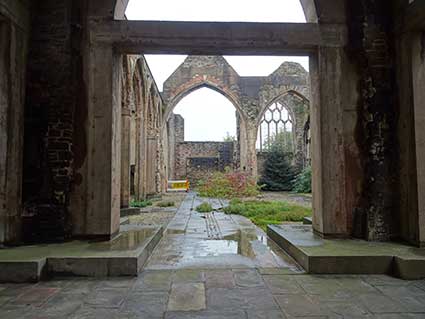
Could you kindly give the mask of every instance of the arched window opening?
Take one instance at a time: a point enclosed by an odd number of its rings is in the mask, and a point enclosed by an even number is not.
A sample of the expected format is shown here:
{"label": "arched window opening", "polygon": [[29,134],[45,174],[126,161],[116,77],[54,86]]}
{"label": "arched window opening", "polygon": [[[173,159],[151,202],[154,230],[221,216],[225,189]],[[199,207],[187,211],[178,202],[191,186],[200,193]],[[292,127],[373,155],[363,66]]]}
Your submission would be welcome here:
{"label": "arched window opening", "polygon": [[260,122],[258,131],[257,144],[257,150],[261,152],[268,152],[273,146],[278,147],[283,149],[285,153],[294,153],[294,131],[293,133],[294,124],[292,116],[283,102],[279,101],[270,105],[265,112]]}
{"label": "arched window opening", "polygon": [[192,92],[181,100],[174,109],[172,113],[180,115],[183,119],[184,131],[184,140],[195,142],[208,141],[219,142],[232,140],[236,140],[237,124],[236,109],[230,100],[222,94],[211,89],[203,87]]}

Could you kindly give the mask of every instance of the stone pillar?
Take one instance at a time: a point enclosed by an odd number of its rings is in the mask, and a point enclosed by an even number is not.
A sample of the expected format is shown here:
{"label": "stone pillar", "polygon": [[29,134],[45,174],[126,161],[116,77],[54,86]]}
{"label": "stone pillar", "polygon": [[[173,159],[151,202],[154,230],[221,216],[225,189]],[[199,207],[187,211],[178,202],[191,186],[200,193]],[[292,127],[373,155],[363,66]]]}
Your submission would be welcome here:
{"label": "stone pillar", "polygon": [[151,196],[157,193],[157,169],[158,161],[157,157],[158,149],[158,137],[149,136],[147,140],[147,158],[146,187],[146,194]]}
{"label": "stone pillar", "polygon": [[142,111],[143,109],[141,105],[139,105],[136,110],[137,113],[136,118],[136,161],[135,184],[135,197],[138,201],[144,199],[145,194],[144,189],[145,167],[145,138],[146,134],[144,130]]}
{"label": "stone pillar", "polygon": [[121,76],[122,57],[114,53],[111,45],[98,45],[90,46],[87,60],[88,98],[88,140],[87,169],[87,211],[85,221],[85,233],[90,236],[111,237],[119,231],[120,219],[120,192],[121,148],[120,144],[121,134]]}
{"label": "stone pillar", "polygon": [[397,43],[398,67],[397,74],[399,90],[399,109],[398,136],[400,148],[399,154],[400,158],[399,164],[400,168],[399,209],[400,213],[397,220],[400,226],[400,237],[404,240],[418,246],[425,246],[425,200],[423,196],[425,189],[425,95],[423,90],[425,83],[425,59],[424,50],[425,37],[423,32],[410,32],[399,35]]}
{"label": "stone pillar", "polygon": [[122,109],[121,120],[121,184],[120,203],[121,207],[128,207],[130,202],[130,135],[131,115],[131,111],[128,106]]}
{"label": "stone pillar", "polygon": [[304,127],[308,117],[309,109],[308,102],[301,100],[294,96],[290,95],[291,99],[291,105],[292,113],[294,124],[293,130],[294,138],[294,162],[296,169],[300,171],[307,165],[306,154],[304,136]]}
{"label": "stone pillar", "polygon": [[248,173],[252,176],[256,178],[258,170],[257,163],[256,145],[257,131],[255,120],[246,121],[240,120],[240,142],[239,140],[240,147],[240,170]]}
{"label": "stone pillar", "polygon": [[349,64],[343,48],[318,48],[318,55],[310,56],[310,66],[312,97],[311,111],[313,191],[313,228],[315,232],[324,237],[347,237],[351,235],[352,213],[358,194],[358,181],[361,181],[361,172],[359,162],[359,157],[354,139],[356,123],[357,90],[356,86],[358,82],[355,69]]}
{"label": "stone pillar", "polygon": [[26,35],[10,21],[0,21],[0,245],[5,242],[15,242],[19,240],[21,231],[20,227],[21,209],[22,175],[23,143],[23,122],[24,102],[26,54]]}
{"label": "stone pillar", "polygon": [[422,247],[425,246],[425,200],[424,196],[425,192],[425,90],[425,31],[412,34],[412,75],[414,107],[414,123],[415,131],[416,159],[417,187],[418,209],[416,214],[417,216],[417,226],[415,244]]}

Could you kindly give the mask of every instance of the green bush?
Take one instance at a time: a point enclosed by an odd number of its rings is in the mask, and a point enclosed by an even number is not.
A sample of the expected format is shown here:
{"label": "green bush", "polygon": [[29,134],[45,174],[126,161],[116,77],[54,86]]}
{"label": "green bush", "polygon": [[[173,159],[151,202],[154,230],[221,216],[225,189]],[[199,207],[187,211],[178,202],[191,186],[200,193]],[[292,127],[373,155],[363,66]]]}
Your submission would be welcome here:
{"label": "green bush", "polygon": [[204,202],[196,207],[196,211],[201,213],[205,213],[213,211],[213,209],[211,205],[212,204],[206,203],[208,202]]}
{"label": "green bush", "polygon": [[156,205],[159,207],[173,207],[175,206],[175,202],[173,201],[161,201],[163,202],[158,202]]}
{"label": "green bush", "polygon": [[262,185],[262,189],[269,191],[291,191],[293,187],[293,183],[295,175],[294,168],[290,162],[291,154],[286,153],[280,148],[276,147],[272,147],[268,153],[266,159],[264,163],[264,171],[258,185]]}
{"label": "green bush", "polygon": [[217,172],[200,181],[197,186],[197,189],[201,197],[226,198],[247,197],[258,196],[260,188],[256,183],[256,180],[251,176],[243,172],[226,171],[225,173]]}
{"label": "green bush", "polygon": [[130,202],[130,207],[143,208],[149,206],[153,205],[152,204],[152,202],[148,200],[143,201],[139,201],[133,200]]}
{"label": "green bush", "polygon": [[298,193],[311,193],[312,191],[312,172],[311,167],[306,167],[301,173],[296,176],[294,184],[294,188],[293,190]]}
{"label": "green bush", "polygon": [[226,214],[232,214],[241,215],[247,217],[255,224],[264,229],[270,224],[280,224],[287,221],[294,222],[301,222],[304,217],[312,216],[312,209],[301,206],[290,204],[286,202],[274,201],[261,201],[257,200],[253,201],[248,201],[232,200],[228,206],[223,209]]}

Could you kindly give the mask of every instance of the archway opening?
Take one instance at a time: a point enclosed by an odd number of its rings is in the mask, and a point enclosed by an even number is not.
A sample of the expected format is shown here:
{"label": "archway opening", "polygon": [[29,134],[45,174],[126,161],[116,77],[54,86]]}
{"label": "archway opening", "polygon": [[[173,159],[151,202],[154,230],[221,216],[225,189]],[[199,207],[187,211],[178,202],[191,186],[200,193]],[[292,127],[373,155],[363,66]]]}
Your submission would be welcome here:
{"label": "archway opening", "polygon": [[289,91],[280,96],[264,108],[263,112],[259,120],[258,127],[256,147],[257,151],[257,163],[260,180],[265,190],[282,191],[293,191],[301,193],[310,193],[312,182],[310,148],[311,150],[310,113],[309,101],[299,93],[293,91]]}
{"label": "archway opening", "polygon": [[293,155],[294,151],[294,121],[293,116],[290,112],[287,107],[281,100],[273,103],[267,107],[259,124],[256,147],[259,152],[268,152],[274,145],[281,148],[285,153]]}
{"label": "archway opening", "polygon": [[203,87],[192,92],[181,100],[176,106],[173,111],[174,114],[182,116],[185,122],[185,130],[184,141],[203,141],[222,142],[225,138],[236,140],[237,134],[237,112],[232,102],[223,95],[209,88]]}
{"label": "archway opening", "polygon": [[178,180],[187,179],[194,186],[207,175],[228,169],[234,169],[238,167],[238,128],[240,115],[233,104],[225,95],[207,87],[200,87],[190,92],[178,101],[168,119],[167,124],[169,156],[169,178]]}

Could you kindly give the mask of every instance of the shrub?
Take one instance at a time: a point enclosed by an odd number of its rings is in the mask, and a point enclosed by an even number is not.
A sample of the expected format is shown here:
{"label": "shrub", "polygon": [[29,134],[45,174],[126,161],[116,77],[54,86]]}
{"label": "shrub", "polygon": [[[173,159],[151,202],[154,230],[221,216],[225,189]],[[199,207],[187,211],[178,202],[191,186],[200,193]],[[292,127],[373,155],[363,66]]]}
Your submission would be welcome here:
{"label": "shrub", "polygon": [[139,201],[133,200],[130,202],[130,207],[143,208],[149,206],[153,205],[152,204],[152,202],[148,200],[143,201]]}
{"label": "shrub", "polygon": [[161,201],[163,202],[158,202],[156,205],[160,207],[173,207],[175,206],[175,202],[173,201]]}
{"label": "shrub", "polygon": [[298,193],[311,193],[312,191],[312,172],[311,167],[306,167],[301,173],[297,175],[294,184],[294,188],[293,190]]}
{"label": "shrub", "polygon": [[206,203],[208,202],[204,202],[196,207],[196,211],[197,211],[201,213],[205,213],[213,211],[213,209],[211,205],[212,204]]}
{"label": "shrub", "polygon": [[285,221],[296,222],[301,222],[304,217],[311,216],[312,210],[303,206],[296,205],[278,201],[261,201],[257,200],[253,201],[248,201],[232,200],[227,207],[223,208],[226,214],[235,214],[244,216],[250,219],[255,224],[264,229],[270,224],[280,224]]}
{"label": "shrub", "polygon": [[286,153],[280,148],[276,147],[272,147],[268,153],[264,165],[264,171],[259,183],[263,188],[264,190],[273,191],[288,191],[292,190],[293,186],[293,181],[295,176],[295,172],[293,167],[290,162],[290,154]]}
{"label": "shrub", "polygon": [[227,198],[258,196],[260,187],[256,184],[256,180],[251,176],[246,173],[237,171],[226,171],[225,173],[219,172],[214,173],[206,178],[205,180],[201,180],[198,184],[197,189],[201,197]]}

